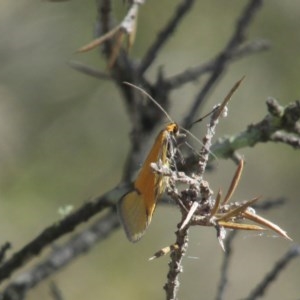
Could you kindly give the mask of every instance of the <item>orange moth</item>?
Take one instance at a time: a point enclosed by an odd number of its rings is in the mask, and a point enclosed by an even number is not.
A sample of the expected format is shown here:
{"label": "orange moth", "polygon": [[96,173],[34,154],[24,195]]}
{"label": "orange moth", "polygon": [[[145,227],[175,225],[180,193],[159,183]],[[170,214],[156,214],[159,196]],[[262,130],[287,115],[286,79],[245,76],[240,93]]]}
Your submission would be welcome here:
{"label": "orange moth", "polygon": [[169,167],[174,151],[173,150],[174,143],[179,132],[178,124],[174,123],[170,123],[159,133],[134,183],[134,189],[123,196],[118,203],[118,209],[120,217],[128,239],[132,242],[137,242],[144,234],[151,221],[156,205],[158,199],[164,192],[168,183],[168,177],[155,173],[151,167],[151,163],[161,162],[163,166]]}
{"label": "orange moth", "polygon": [[151,221],[156,205],[158,199],[164,192],[168,183],[168,177],[161,174],[156,174],[151,167],[151,163],[161,162],[162,166],[169,167],[174,157],[176,139],[179,134],[179,126],[174,122],[172,120],[164,109],[148,94],[140,88],[129,83],[124,83],[135,88],[143,93],[162,110],[171,122],[159,133],[146,159],[133,184],[133,189],[123,196],[118,203],[118,212],[127,237],[132,242],[137,242],[144,234]]}

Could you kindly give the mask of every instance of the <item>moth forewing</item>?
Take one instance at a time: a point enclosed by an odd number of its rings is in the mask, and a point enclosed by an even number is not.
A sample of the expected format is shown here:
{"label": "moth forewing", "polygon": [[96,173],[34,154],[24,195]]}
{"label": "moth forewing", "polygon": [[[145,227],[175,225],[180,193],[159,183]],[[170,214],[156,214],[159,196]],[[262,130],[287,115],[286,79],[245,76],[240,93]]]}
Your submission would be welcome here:
{"label": "moth forewing", "polygon": [[127,236],[130,241],[135,242],[139,240],[143,235],[150,223],[155,209],[158,198],[162,195],[165,190],[169,180],[163,174],[159,174],[153,171],[151,167],[151,163],[156,163],[161,160],[162,165],[170,167],[170,160],[174,160],[175,144],[174,142],[178,133],[178,125],[175,123],[169,123],[158,135],[133,185],[133,190],[123,196],[118,203],[118,207],[119,215]]}

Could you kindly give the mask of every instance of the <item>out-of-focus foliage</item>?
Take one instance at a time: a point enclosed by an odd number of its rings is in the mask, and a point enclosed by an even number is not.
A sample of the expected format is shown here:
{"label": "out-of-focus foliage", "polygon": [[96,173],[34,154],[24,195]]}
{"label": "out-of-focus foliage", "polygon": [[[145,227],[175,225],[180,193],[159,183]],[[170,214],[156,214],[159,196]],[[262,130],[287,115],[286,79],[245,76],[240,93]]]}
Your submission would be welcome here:
{"label": "out-of-focus foliage", "polygon": [[[58,208],[67,205],[79,206],[82,202],[111,188],[119,182],[128,144],[129,124],[118,89],[111,83],[97,80],[80,74],[68,67],[67,62],[74,59],[104,70],[106,64],[97,50],[83,55],[73,55],[76,49],[92,39],[96,13],[94,1],[82,1],[76,0],[58,3],[44,1],[20,0],[16,1],[2,0],[0,6],[0,196],[0,245],[9,239],[16,250],[47,226],[59,219]],[[206,108],[210,107],[221,100],[235,81],[245,74],[247,78],[230,105],[229,118],[223,120],[218,135],[241,131],[251,122],[259,121],[266,111],[264,102],[268,96],[275,96],[282,104],[299,99],[300,3],[296,1],[277,1],[266,1],[250,31],[249,36],[268,38],[273,44],[270,52],[253,56],[232,65],[223,81],[211,96]],[[171,242],[178,216],[171,208],[159,207],[145,238],[137,245],[128,244],[122,231],[62,272],[55,278],[66,299],[94,299],[103,298],[118,299],[162,299],[168,257],[150,263],[146,261],[155,251]],[[286,146],[267,144],[243,151],[246,162],[245,171],[235,197],[287,197],[287,203],[282,209],[269,212],[267,217],[280,225],[299,243],[299,186],[300,164],[299,153]],[[157,66],[162,64],[167,75],[173,74],[211,58],[224,44],[232,31],[237,16],[245,1],[196,1],[198,2],[155,62]],[[242,298],[267,271],[278,257],[291,245],[286,241],[267,234],[262,237],[245,232],[236,242],[236,251],[229,278],[232,288],[228,299]],[[217,284],[222,253],[213,232],[194,230],[183,273],[181,294],[183,299],[199,299],[201,293],[207,299],[212,299]],[[131,56],[140,58],[160,29],[167,21],[176,4],[171,1],[148,1],[142,8],[136,40]],[[299,260],[283,274],[265,299],[295,299],[299,294]],[[173,95],[173,118],[179,121],[202,82],[187,86]],[[216,190],[220,186],[226,188],[235,167],[229,162],[218,161],[216,172],[208,178]],[[43,284],[30,293],[30,299],[50,299],[47,284]],[[121,1],[113,1],[118,19],[126,11]],[[154,77],[155,71],[152,67],[148,75]],[[201,138],[201,130],[194,133]]]}

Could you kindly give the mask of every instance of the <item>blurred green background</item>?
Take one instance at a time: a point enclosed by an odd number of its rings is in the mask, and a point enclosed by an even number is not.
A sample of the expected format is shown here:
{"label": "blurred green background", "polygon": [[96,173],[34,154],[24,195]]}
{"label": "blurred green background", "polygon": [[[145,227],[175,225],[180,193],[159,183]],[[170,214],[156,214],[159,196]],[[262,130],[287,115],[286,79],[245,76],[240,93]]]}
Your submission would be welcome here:
{"label": "blurred green background", "polygon": [[[105,69],[105,62],[96,51],[81,55],[73,55],[76,49],[92,39],[96,13],[95,2],[75,0],[59,3],[25,0],[12,1],[2,0],[0,4],[0,175],[0,244],[11,240],[15,251],[33,238],[44,228],[60,218],[58,208],[67,205],[79,206],[85,201],[108,190],[119,183],[129,144],[130,124],[119,92],[112,83],[98,80],[80,74],[68,67],[67,61],[78,60],[100,69]],[[236,80],[246,74],[246,80],[232,99],[229,118],[222,120],[217,135],[236,133],[244,129],[250,123],[259,121],[266,114],[265,101],[271,95],[284,104],[299,99],[300,41],[300,1],[266,1],[250,29],[249,38],[268,38],[272,44],[271,51],[249,57],[232,65],[215,91],[211,94],[206,110],[221,101]],[[174,208],[159,207],[145,237],[137,244],[129,244],[121,230],[114,234],[106,241],[53,277],[67,299],[164,299],[163,286],[166,280],[168,257],[149,262],[148,258],[156,251],[174,241],[174,232],[179,216]],[[295,242],[299,244],[299,198],[300,152],[279,144],[260,144],[254,148],[241,150],[247,161],[244,174],[233,200],[244,200],[260,194],[265,198],[285,196],[288,204],[263,215],[285,228]],[[166,75],[173,75],[189,67],[200,64],[213,57],[227,41],[245,1],[224,1],[198,1],[161,53],[147,74],[148,78],[155,78],[157,66],[163,65]],[[228,299],[238,299],[246,296],[280,256],[287,251],[291,243],[268,232],[262,236],[249,232],[239,234],[234,244],[235,255],[230,269]],[[222,254],[213,229],[195,227],[191,232],[189,249],[184,262],[184,272],[181,277],[180,299],[213,299],[219,279]],[[178,1],[148,1],[141,9],[137,38],[131,55],[139,59],[171,15]],[[300,259],[290,265],[263,299],[299,299]],[[172,118],[180,122],[201,85],[202,80],[172,93]],[[215,172],[208,177],[212,188],[227,187],[235,168],[232,162],[219,160]],[[30,292],[28,299],[50,299],[48,280]],[[118,19],[127,11],[120,1],[113,1]],[[195,130],[195,134],[201,138],[202,131]]]}

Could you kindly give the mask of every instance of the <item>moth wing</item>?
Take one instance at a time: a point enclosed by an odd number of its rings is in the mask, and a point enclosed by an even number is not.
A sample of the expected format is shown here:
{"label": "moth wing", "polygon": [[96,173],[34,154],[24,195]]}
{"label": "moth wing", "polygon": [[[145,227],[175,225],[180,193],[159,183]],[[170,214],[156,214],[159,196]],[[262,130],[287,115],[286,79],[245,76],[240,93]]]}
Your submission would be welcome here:
{"label": "moth wing", "polygon": [[151,220],[151,216],[148,215],[147,211],[143,197],[137,190],[132,190],[121,198],[118,204],[118,212],[126,234],[128,239],[132,242],[137,242],[144,234]]}
{"label": "moth wing", "polygon": [[159,174],[155,174],[151,167],[151,163],[161,161],[163,165],[169,165],[169,161],[168,152],[170,147],[173,153],[171,132],[173,135],[178,129],[177,123],[172,123],[159,133],[136,179],[134,183],[135,189],[124,195],[120,200],[118,204],[118,209],[121,221],[126,233],[128,239],[133,242],[137,242],[144,234],[151,221],[153,213],[156,207],[157,200],[165,190],[168,180],[165,176]]}
{"label": "moth wing", "polygon": [[149,217],[149,224],[156,206],[156,204],[158,199],[164,191],[168,180],[165,176],[159,174],[155,174],[151,167],[151,163],[155,163],[160,160],[163,165],[168,165],[168,147],[171,142],[170,131],[172,131],[174,126],[178,126],[175,123],[168,126],[167,125],[167,129],[162,130],[157,137],[154,144],[149,153],[146,159],[134,184],[136,190],[140,191],[140,194],[144,196],[139,199],[144,201],[146,207],[146,211]]}

